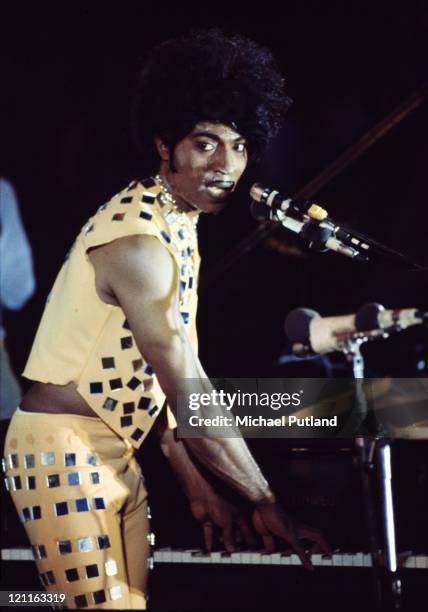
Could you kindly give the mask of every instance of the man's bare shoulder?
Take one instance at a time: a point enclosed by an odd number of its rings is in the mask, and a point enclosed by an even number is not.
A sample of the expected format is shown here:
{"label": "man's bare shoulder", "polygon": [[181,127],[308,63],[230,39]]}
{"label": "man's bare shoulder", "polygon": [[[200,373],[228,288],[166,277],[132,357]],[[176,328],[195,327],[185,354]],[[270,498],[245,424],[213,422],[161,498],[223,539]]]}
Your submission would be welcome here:
{"label": "man's bare shoulder", "polygon": [[174,270],[175,266],[172,256],[157,237],[149,235],[132,235],[118,239],[89,251],[88,256],[96,272],[97,280],[104,287],[116,288],[120,285],[131,284],[135,287],[142,284],[146,287],[156,287],[161,291],[170,289],[175,275]]}

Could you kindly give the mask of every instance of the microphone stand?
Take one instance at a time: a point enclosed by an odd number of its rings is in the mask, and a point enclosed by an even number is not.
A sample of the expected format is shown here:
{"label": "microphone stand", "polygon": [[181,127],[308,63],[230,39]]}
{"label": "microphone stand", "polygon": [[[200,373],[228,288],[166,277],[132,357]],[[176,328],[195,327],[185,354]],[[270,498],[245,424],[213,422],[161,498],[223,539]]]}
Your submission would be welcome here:
{"label": "microphone stand", "polygon": [[[381,563],[381,555],[375,510],[376,506],[372,486],[372,482],[375,464],[374,459],[376,455],[381,487],[383,537],[385,548],[385,564],[386,576],[389,594],[387,605],[391,603],[393,610],[400,610],[402,602],[401,597],[402,592],[401,581],[397,573],[397,560],[392,485],[391,452],[391,445],[389,441],[382,437],[382,432],[378,431],[372,439],[362,436],[355,437],[355,444],[360,470],[363,493],[365,514],[368,529],[370,549],[372,560],[376,607],[381,608],[383,603],[383,597]],[[339,335],[339,348],[346,356],[347,361],[351,364],[353,375],[356,382],[356,398],[357,406],[356,415],[352,417],[351,429],[355,424],[355,419],[361,425],[368,414],[367,402],[363,388],[364,370],[364,360],[361,350],[362,344],[379,336],[388,337],[389,333],[379,330],[368,332],[350,333]]]}

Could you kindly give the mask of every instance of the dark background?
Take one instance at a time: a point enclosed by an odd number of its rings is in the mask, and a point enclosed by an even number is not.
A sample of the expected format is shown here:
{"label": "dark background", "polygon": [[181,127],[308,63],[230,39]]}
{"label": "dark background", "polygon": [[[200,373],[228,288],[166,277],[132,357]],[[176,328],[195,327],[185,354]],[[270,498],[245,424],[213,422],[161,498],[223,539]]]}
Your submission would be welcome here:
{"label": "dark background", "polygon": [[[19,197],[23,218],[33,248],[38,292],[21,313],[6,313],[9,349],[17,371],[23,367],[47,295],[65,255],[81,226],[97,207],[135,177],[144,177],[144,160],[140,160],[132,147],[129,131],[128,109],[139,61],[154,44],[195,27],[217,25],[249,36],[272,49],[286,77],[294,104],[284,128],[261,165],[247,173],[228,209],[221,216],[200,220],[200,246],[203,259],[202,276],[255,225],[248,212],[248,187],[257,179],[290,194],[296,192],[360,136],[422,85],[425,79],[427,10],[423,2],[415,1],[395,8],[336,8],[307,3],[302,7],[281,2],[281,12],[267,4],[250,9],[247,3],[229,3],[229,7],[201,4],[198,10],[187,5],[161,6],[123,3],[110,8],[105,3],[79,8],[74,3],[55,8],[29,8],[23,4],[5,11],[2,20],[1,174],[13,182]],[[359,264],[334,254],[311,254],[293,235],[280,232],[281,242],[301,247],[301,256],[283,255],[261,243],[201,293],[199,316],[201,359],[212,376],[262,376],[279,374],[274,364],[284,344],[283,321],[287,312],[298,305],[314,308],[324,315],[353,313],[365,302],[378,301],[389,307],[417,306],[428,310],[428,273],[409,273],[383,267]],[[425,179],[427,155],[426,104],[418,108],[314,197],[328,209],[333,218],[428,262],[426,243]],[[425,354],[428,336],[420,327],[366,348],[368,367],[375,372],[412,375]]]}
{"label": "dark background", "polygon": [[[280,190],[286,195],[295,193],[354,142],[423,84],[425,75],[428,11],[423,1],[401,3],[400,9],[378,2],[370,9],[319,5],[315,3],[259,3],[252,10],[247,2],[202,3],[197,8],[184,4],[118,3],[109,8],[107,3],[87,3],[86,9],[69,2],[48,8],[39,3],[33,9],[21,2],[2,11],[0,174],[11,180],[18,192],[23,218],[33,248],[38,292],[20,313],[5,313],[9,349],[16,371],[22,371],[46,298],[65,255],[82,225],[95,210],[133,178],[145,177],[144,160],[139,159],[130,141],[128,111],[140,59],[154,44],[195,27],[216,25],[251,37],[272,50],[286,76],[294,103],[283,130],[260,166],[246,174],[227,210],[217,217],[200,219],[201,282],[231,247],[256,226],[249,213],[248,189],[256,179]],[[260,244],[200,293],[199,319],[201,360],[210,376],[287,376],[288,368],[275,365],[285,345],[283,322],[288,310],[304,305],[327,315],[353,313],[366,302],[379,301],[387,307],[415,306],[428,310],[428,273],[410,273],[382,266],[363,265],[336,255],[310,253],[293,235],[283,232],[276,235],[284,245],[299,247],[298,255],[282,254],[265,244]],[[426,105],[419,107],[314,197],[336,219],[428,263],[426,193],[427,152]],[[307,518],[325,529],[334,543],[337,531],[329,532],[329,521],[360,534],[351,511],[337,512],[342,503],[352,505],[360,522],[355,484],[338,460],[334,472],[328,460],[315,459],[309,477],[327,500],[330,490],[336,511],[312,505]],[[428,331],[418,327],[365,348],[370,373],[410,376],[426,372]],[[158,456],[144,464],[149,481],[152,473],[165,484],[167,499],[153,500],[155,530],[159,530],[158,543],[172,543],[171,535],[182,536],[188,548],[194,526],[175,482]],[[400,499],[398,525],[412,525],[412,534],[401,535],[401,544],[422,542],[426,522],[426,447],[418,460],[414,446],[411,453],[420,469],[397,460],[403,472]],[[300,484],[292,486],[287,470],[294,464],[280,460],[274,445],[268,452],[255,454],[266,473],[286,484],[286,494],[296,496],[295,513],[303,517],[299,501]],[[270,587],[257,568],[256,584],[276,594],[283,574]],[[247,579],[239,592],[235,576],[229,592],[244,593],[251,582]],[[170,593],[175,597],[178,585],[172,586],[169,572]],[[23,574],[13,570],[22,585]],[[143,452],[151,453],[150,439]],[[192,572],[191,592],[197,583]],[[313,590],[319,608],[319,590]],[[425,474],[424,489],[418,474]],[[13,526],[4,532],[15,534]]]}

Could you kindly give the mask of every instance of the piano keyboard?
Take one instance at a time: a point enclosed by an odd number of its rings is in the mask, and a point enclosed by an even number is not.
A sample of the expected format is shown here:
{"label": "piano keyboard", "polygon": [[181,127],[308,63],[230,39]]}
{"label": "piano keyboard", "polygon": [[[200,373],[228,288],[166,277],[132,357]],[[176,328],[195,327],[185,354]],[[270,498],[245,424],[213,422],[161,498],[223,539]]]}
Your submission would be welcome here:
{"label": "piano keyboard", "polygon": [[[296,554],[282,552],[268,553],[261,551],[244,551],[229,553],[222,551],[207,553],[200,550],[179,550],[166,547],[154,551],[153,558],[155,563],[229,564],[246,565],[269,565],[300,566],[301,562]],[[310,555],[313,566],[332,567],[372,567],[372,560],[370,554],[359,552],[355,553],[337,552],[330,558],[325,558],[320,554]],[[409,569],[428,569],[428,556],[424,554],[415,555],[405,553],[399,555],[401,567]],[[29,561],[34,559],[31,548],[11,548],[1,550],[1,561]]]}
{"label": "piano keyboard", "polygon": [[[301,561],[296,554],[282,552],[268,553],[261,551],[245,551],[230,553],[219,551],[208,553],[198,550],[179,550],[168,548],[162,548],[154,551],[154,564],[159,563],[183,563],[216,564],[261,565],[301,566]],[[372,567],[371,554],[360,552],[355,553],[335,552],[331,558],[325,558],[320,554],[310,555],[313,566],[334,567]],[[400,555],[400,567],[415,569],[428,569],[428,555],[413,555],[409,553]]]}

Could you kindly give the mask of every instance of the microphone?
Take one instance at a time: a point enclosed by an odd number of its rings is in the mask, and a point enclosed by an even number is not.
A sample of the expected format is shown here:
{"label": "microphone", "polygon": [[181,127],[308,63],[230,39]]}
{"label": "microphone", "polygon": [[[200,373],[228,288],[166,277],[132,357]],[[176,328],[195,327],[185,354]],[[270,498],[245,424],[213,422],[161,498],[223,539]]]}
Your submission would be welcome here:
{"label": "microphone", "polygon": [[358,237],[351,235],[349,231],[336,225],[328,216],[328,212],[316,204],[307,201],[299,202],[283,196],[277,191],[263,186],[259,183],[255,183],[250,190],[250,196],[252,200],[251,211],[253,217],[260,221],[266,221],[270,220],[279,221],[281,225],[308,240],[310,248],[320,251],[332,250],[341,254],[364,262],[368,260],[365,252],[369,250],[370,246]]}
{"label": "microphone", "polygon": [[343,342],[343,336],[356,333],[367,332],[374,330],[397,331],[414,325],[428,322],[428,313],[413,308],[386,310],[381,304],[369,303],[362,307],[356,314],[326,317],[321,317],[319,313],[313,310],[302,308],[293,309],[286,317],[284,326],[286,335],[293,344],[293,351],[302,356],[311,352],[321,354],[340,350]]}

